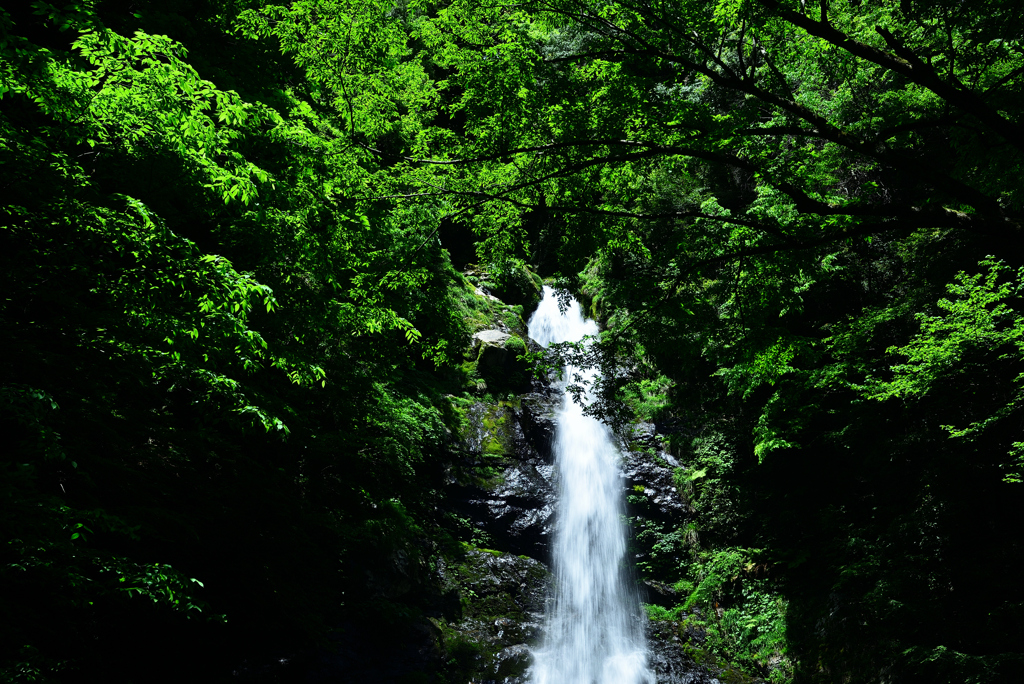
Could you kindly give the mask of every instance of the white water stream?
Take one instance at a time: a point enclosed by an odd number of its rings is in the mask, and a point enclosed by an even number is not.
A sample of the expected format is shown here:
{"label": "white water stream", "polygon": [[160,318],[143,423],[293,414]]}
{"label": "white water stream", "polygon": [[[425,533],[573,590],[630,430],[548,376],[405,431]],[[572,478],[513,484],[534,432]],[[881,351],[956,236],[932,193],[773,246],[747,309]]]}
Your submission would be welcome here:
{"label": "white water stream", "polygon": [[[554,453],[559,480],[559,509],[553,556],[555,590],[542,647],[534,652],[533,684],[654,684],[654,677],[648,668],[638,597],[629,587],[624,566],[626,531],[622,521],[623,503],[622,482],[619,475],[619,455],[608,427],[592,417],[584,416],[582,408],[566,395],[556,417]],[[552,289],[545,287],[542,301],[529,322],[529,335],[544,347],[551,342],[576,341],[599,332],[595,322],[584,319],[577,301],[562,315]],[[574,370],[569,368],[564,377],[571,378]],[[593,371],[582,375],[591,379]]]}

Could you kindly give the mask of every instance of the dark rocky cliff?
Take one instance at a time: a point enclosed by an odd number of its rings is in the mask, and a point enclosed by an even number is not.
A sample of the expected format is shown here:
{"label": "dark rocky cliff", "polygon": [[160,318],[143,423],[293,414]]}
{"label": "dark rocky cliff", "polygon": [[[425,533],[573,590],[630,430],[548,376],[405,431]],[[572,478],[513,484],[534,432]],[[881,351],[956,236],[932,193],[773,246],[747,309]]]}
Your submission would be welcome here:
{"label": "dark rocky cliff", "polygon": [[[367,615],[365,621],[340,624],[331,641],[314,653],[286,654],[238,667],[234,678],[239,681],[358,682],[368,684],[404,684],[415,682],[446,684],[527,684],[532,648],[540,644],[546,604],[551,590],[550,549],[558,507],[552,448],[561,393],[550,381],[534,379],[518,356],[540,347],[528,337],[521,307],[508,305],[478,289],[474,337],[464,354],[467,393],[450,398],[463,423],[460,432],[451,436],[449,461],[440,475],[437,517],[447,529],[444,540],[424,538],[420,547],[397,552],[394,557],[366,565],[367,587],[381,607],[381,615]],[[626,511],[633,518],[677,525],[685,522],[688,510],[673,485],[674,459],[663,451],[653,426],[641,425],[623,445],[622,487],[633,495]],[[718,684],[712,672],[691,660],[686,645],[700,639],[681,623],[649,623],[650,664],[659,684]],[[640,587],[644,600],[655,604],[669,588],[649,583]],[[413,612],[394,614],[394,606],[413,605]],[[636,545],[639,560],[643,555],[642,543]]]}
{"label": "dark rocky cliff", "polygon": [[[483,393],[516,372],[513,355],[505,352],[508,341],[521,336],[531,351],[539,347],[525,336],[525,325],[516,325],[507,315],[495,317],[495,327],[478,331],[467,357],[474,358],[482,386],[479,399],[462,404],[465,423],[459,447],[461,454],[447,474],[446,507],[477,531],[479,545],[466,544],[466,558],[446,564],[440,571],[448,588],[461,596],[459,614],[432,620],[442,633],[447,675],[451,680],[511,684],[525,682],[530,659],[529,649],[539,644],[543,627],[543,611],[550,584],[550,543],[558,507],[552,449],[555,413],[562,399],[560,391],[549,382],[532,379],[501,400]],[[673,485],[674,459],[659,448],[661,442],[652,425],[640,425],[623,445],[623,490],[644,493],[642,504],[630,504],[628,515],[652,518],[667,524],[683,524],[689,511]],[[717,681],[707,669],[692,661],[684,645],[700,635],[689,634],[677,622],[649,624],[650,662],[659,684],[710,684]],[[657,602],[658,587],[643,586],[646,601]]]}

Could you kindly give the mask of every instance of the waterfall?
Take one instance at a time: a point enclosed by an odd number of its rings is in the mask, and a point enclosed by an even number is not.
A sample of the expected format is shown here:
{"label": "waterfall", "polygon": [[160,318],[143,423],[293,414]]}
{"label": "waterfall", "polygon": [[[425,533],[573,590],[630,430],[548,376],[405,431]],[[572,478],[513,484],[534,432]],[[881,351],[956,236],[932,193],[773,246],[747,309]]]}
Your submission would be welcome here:
{"label": "waterfall", "polygon": [[[565,395],[557,415],[554,452],[559,484],[559,509],[553,556],[555,595],[547,616],[545,637],[541,647],[535,651],[532,684],[653,684],[654,678],[648,668],[637,594],[629,588],[623,562],[626,552],[626,531],[622,521],[623,493],[619,470],[619,456],[609,428],[598,420],[584,415],[581,407]],[[544,347],[551,342],[576,341],[599,332],[596,323],[583,317],[579,303],[574,300],[563,315],[552,290],[545,287],[542,301],[529,322],[529,335]],[[570,368],[564,373],[567,379],[576,371]],[[588,379],[594,376],[592,371],[582,374]]]}

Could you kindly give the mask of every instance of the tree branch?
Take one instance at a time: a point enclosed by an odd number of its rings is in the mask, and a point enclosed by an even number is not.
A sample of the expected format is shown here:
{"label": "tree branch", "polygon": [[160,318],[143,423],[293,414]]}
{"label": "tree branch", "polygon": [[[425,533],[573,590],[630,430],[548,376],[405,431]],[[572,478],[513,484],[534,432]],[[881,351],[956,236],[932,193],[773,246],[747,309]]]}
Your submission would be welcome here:
{"label": "tree branch", "polygon": [[826,23],[815,21],[801,14],[784,8],[773,0],[768,0],[768,4],[774,8],[780,18],[861,58],[900,74],[917,84],[928,89],[950,104],[982,121],[1018,149],[1024,152],[1024,133],[1018,125],[1002,116],[986,104],[973,92],[960,85],[952,85],[942,80],[931,66],[922,61],[915,53],[884,27],[875,27],[877,31],[895,55],[853,39]]}

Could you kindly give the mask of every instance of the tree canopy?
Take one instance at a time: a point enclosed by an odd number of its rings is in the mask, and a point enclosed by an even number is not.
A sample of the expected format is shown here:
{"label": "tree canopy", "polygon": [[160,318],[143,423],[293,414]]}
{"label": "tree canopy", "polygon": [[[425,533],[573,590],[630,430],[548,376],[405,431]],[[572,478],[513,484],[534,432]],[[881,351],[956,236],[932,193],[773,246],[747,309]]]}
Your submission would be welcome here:
{"label": "tree canopy", "polygon": [[[142,662],[172,644],[230,658],[266,643],[313,638],[359,610],[390,620],[416,611],[434,590],[430,561],[451,539],[435,503],[454,446],[466,384],[471,290],[460,271],[479,261],[497,291],[530,289],[526,265],[586,302],[603,329],[593,348],[562,346],[557,358],[602,368],[594,412],[615,424],[627,442],[637,421],[654,422],[678,462],[677,486],[693,517],[684,530],[637,519],[641,576],[678,587],[676,616],[700,606],[711,651],[775,681],[1008,681],[1022,659],[1015,637],[1024,601],[1011,570],[1024,559],[1014,523],[1022,492],[1024,134],[1024,14],[1010,1],[534,0],[508,5],[469,0],[82,0],[63,5],[35,0],[0,10],[0,278],[0,401],[9,448],[3,457],[3,669],[6,679],[135,677]],[[387,599],[371,606],[365,578],[392,574],[397,550],[411,558]]]}

